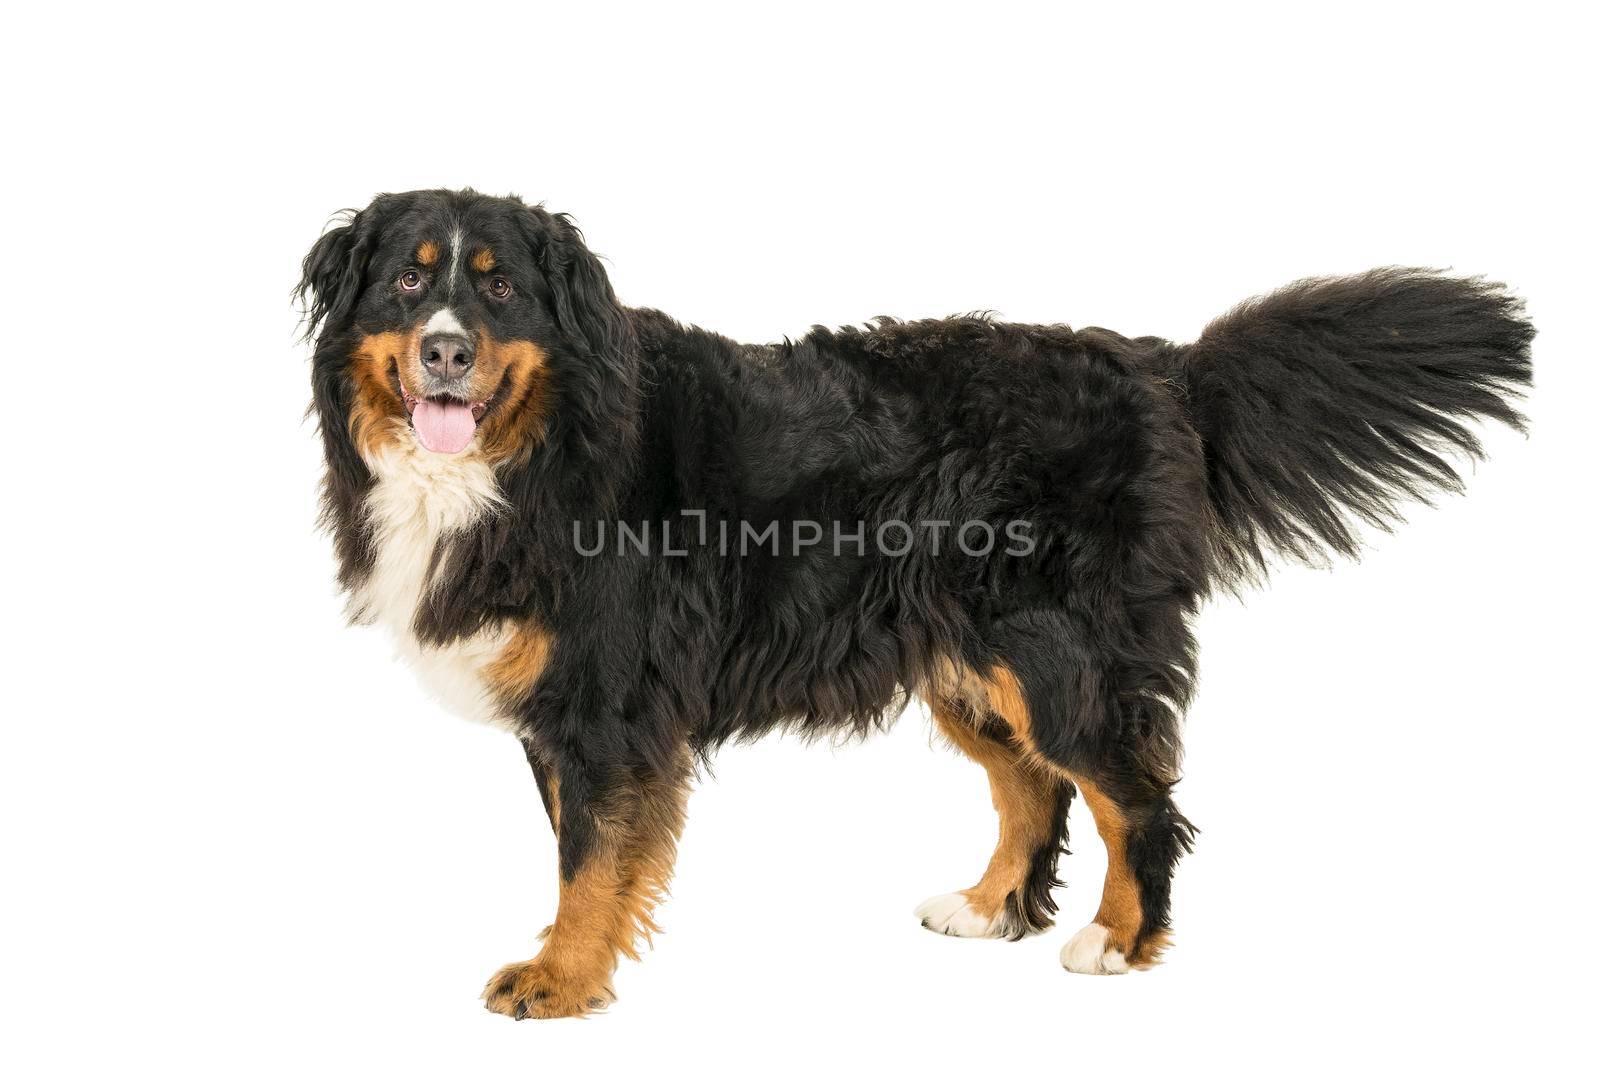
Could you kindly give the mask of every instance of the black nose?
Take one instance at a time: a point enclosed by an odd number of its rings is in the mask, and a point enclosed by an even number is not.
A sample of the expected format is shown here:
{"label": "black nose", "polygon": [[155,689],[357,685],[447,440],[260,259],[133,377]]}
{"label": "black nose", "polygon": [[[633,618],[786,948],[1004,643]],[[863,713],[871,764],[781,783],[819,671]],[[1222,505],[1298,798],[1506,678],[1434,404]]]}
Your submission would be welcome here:
{"label": "black nose", "polygon": [[441,334],[426,335],[422,340],[421,359],[424,369],[431,378],[446,383],[462,379],[471,369],[476,359],[471,339],[458,334]]}

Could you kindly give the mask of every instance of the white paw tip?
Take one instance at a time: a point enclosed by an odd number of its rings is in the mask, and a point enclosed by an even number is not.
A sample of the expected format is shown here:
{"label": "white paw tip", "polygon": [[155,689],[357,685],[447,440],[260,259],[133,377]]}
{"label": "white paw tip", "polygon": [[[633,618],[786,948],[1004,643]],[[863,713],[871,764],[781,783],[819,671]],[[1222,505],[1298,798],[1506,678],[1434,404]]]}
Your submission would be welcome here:
{"label": "white paw tip", "polygon": [[963,937],[987,937],[993,935],[997,924],[996,917],[983,916],[972,907],[965,894],[959,892],[936,896],[925,901],[914,911],[924,927],[939,933]]}
{"label": "white paw tip", "polygon": [[1104,926],[1092,923],[1079,931],[1063,946],[1060,956],[1062,965],[1069,971],[1085,974],[1126,974],[1131,969],[1122,952],[1115,950],[1108,950],[1106,945],[1109,932]]}

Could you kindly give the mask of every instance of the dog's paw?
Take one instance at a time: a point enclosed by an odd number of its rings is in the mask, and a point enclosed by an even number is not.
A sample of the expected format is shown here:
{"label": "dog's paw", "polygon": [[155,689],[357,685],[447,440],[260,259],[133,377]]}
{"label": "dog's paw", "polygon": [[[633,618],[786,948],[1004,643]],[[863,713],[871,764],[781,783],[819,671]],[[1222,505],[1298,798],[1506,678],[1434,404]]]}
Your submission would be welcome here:
{"label": "dog's paw", "polygon": [[991,938],[1011,936],[1006,928],[1004,908],[997,909],[993,915],[985,915],[962,891],[933,897],[920,904],[915,912],[924,927],[939,933],[954,936],[976,938]]}
{"label": "dog's paw", "polygon": [[1076,973],[1104,975],[1126,973],[1132,968],[1121,950],[1109,944],[1109,930],[1095,922],[1078,931],[1064,946],[1060,955],[1061,964],[1068,970]]}
{"label": "dog's paw", "polygon": [[562,974],[536,958],[502,967],[489,981],[482,995],[488,1010],[517,1019],[573,1017],[604,1009],[616,998],[608,983],[579,979]]}

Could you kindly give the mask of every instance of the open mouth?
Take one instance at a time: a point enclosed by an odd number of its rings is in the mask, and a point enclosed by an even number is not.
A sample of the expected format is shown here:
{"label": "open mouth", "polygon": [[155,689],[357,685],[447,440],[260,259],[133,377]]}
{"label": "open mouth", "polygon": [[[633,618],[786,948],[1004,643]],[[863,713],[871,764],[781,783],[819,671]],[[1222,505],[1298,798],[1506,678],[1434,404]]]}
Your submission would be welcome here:
{"label": "open mouth", "polygon": [[391,372],[401,395],[413,429],[422,445],[431,452],[452,454],[462,452],[471,442],[479,424],[495,399],[471,403],[449,396],[417,397],[407,390],[396,369]]}

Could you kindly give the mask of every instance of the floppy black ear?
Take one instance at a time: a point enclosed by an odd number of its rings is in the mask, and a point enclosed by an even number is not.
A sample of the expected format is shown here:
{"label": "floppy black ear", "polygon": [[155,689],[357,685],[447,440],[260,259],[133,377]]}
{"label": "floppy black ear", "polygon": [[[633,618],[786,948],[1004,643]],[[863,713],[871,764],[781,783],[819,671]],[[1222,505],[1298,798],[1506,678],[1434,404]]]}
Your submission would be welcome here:
{"label": "floppy black ear", "polygon": [[343,212],[342,223],[322,234],[305,257],[296,294],[304,309],[306,335],[317,337],[312,363],[312,409],[317,416],[326,466],[323,488],[323,523],[332,533],[340,562],[339,579],[349,589],[372,564],[372,545],[367,529],[359,516],[371,475],[351,435],[349,421],[353,390],[348,372],[349,339],[343,333],[360,298],[368,264],[379,237],[379,199],[365,210]]}
{"label": "floppy black ear", "polygon": [[305,311],[307,335],[314,335],[325,322],[342,323],[352,312],[361,292],[367,264],[376,241],[373,207],[360,211],[350,210],[340,213],[345,222],[323,233],[303,260],[301,279],[294,293]]}
{"label": "floppy black ear", "polygon": [[581,343],[595,356],[617,366],[627,362],[635,340],[632,327],[598,259],[587,247],[579,230],[565,214],[551,214],[536,206],[528,209],[524,224],[550,289],[558,325],[568,336]]}

